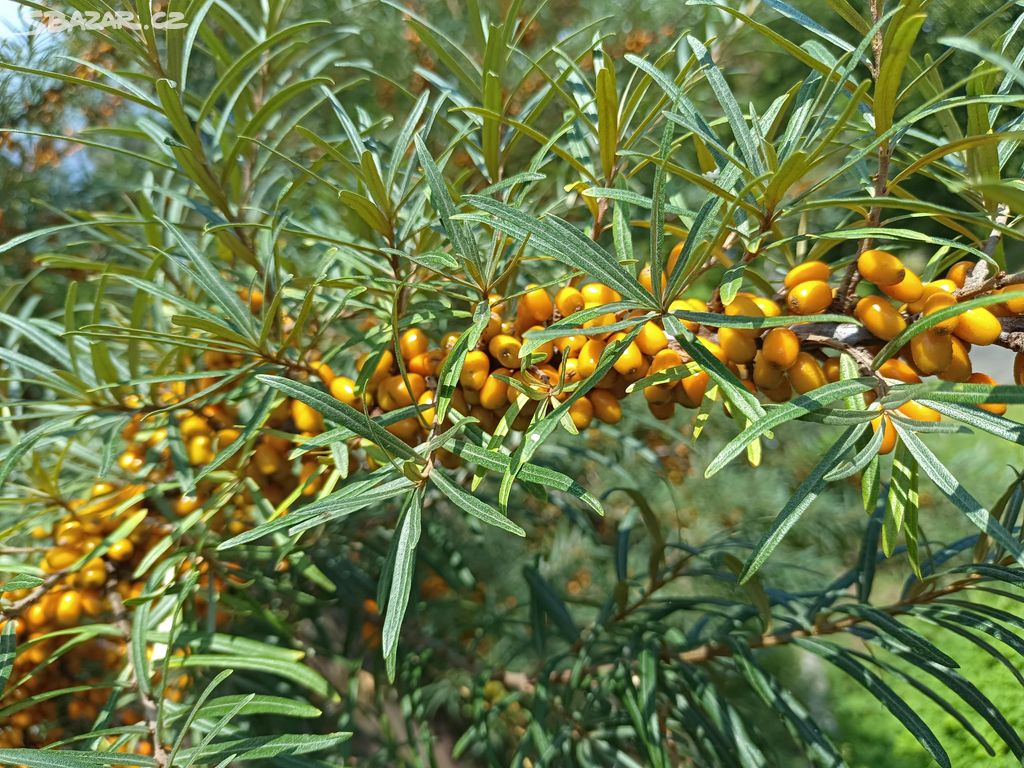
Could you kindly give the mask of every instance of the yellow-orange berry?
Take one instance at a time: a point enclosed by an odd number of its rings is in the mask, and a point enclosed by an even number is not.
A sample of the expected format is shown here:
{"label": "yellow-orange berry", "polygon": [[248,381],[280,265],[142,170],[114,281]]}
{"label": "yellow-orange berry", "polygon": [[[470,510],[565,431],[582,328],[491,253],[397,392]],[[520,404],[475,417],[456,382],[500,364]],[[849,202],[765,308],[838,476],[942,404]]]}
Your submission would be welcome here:
{"label": "yellow-orange berry", "polygon": [[577,374],[583,380],[593,374],[596,369],[605,347],[605,342],[595,339],[590,339],[581,348],[577,357]]}
{"label": "yellow-orange berry", "polygon": [[818,281],[827,282],[831,274],[831,268],[824,262],[816,260],[810,260],[791,268],[787,273],[784,279],[784,284],[785,288],[790,289],[801,283],[809,281]]}
{"label": "yellow-orange berry", "polygon": [[290,406],[291,416],[297,430],[301,432],[320,432],[323,428],[323,418],[321,414],[309,405],[299,400],[292,400]]}
{"label": "yellow-orange berry", "polygon": [[921,383],[920,377],[914,369],[904,361],[898,358],[891,358],[879,367],[878,373],[885,378],[889,379],[893,379],[907,383]]}
{"label": "yellow-orange berry", "polygon": [[952,344],[949,336],[929,330],[918,334],[911,339],[910,344],[912,358],[915,366],[923,375],[932,375],[937,374],[949,367],[952,359]]}
{"label": "yellow-orange berry", "polygon": [[1002,329],[999,319],[984,307],[976,307],[958,315],[958,322],[954,332],[959,338],[972,344],[983,345],[991,344],[997,340]]}
{"label": "yellow-orange berry", "polygon": [[635,341],[628,344],[620,353],[618,357],[613,364],[613,369],[625,376],[631,375],[637,372],[645,363],[643,355]]}
{"label": "yellow-orange berry", "polygon": [[951,347],[951,360],[947,367],[938,374],[939,378],[947,381],[962,382],[966,381],[972,373],[972,365],[969,354],[969,345],[955,336],[949,336]]}
{"label": "yellow-orange berry", "polygon": [[[707,312],[707,305],[702,301],[695,298],[687,298],[673,301],[668,308],[670,312],[682,311],[699,312]],[[679,318],[679,322],[685,327],[692,332],[696,332],[700,324],[690,320]]]}
{"label": "yellow-orange berry", "polygon": [[1002,288],[999,293],[1006,297],[1003,303],[1007,310],[1012,314],[1017,315],[1024,314],[1024,284],[1017,284]]}
{"label": "yellow-orange berry", "polygon": [[594,417],[595,409],[590,399],[586,396],[582,396],[570,405],[568,412],[577,430],[582,430],[590,426]]}
{"label": "yellow-orange berry", "polygon": [[71,627],[77,624],[81,616],[82,608],[82,603],[78,591],[70,590],[61,595],[55,609],[55,618],[58,624],[63,627]]}
{"label": "yellow-orange berry", "polygon": [[859,300],[855,308],[854,315],[865,327],[873,335],[884,340],[890,340],[906,329],[906,322],[896,309],[884,298],[876,296],[868,296]]}
{"label": "yellow-orange berry", "polygon": [[787,328],[773,328],[765,335],[762,347],[765,363],[782,370],[786,370],[794,364],[800,351],[800,344],[799,337],[791,330]]}
{"label": "yellow-orange berry", "polygon": [[857,259],[857,268],[863,278],[879,286],[888,286],[898,284],[904,279],[906,272],[904,265],[897,257],[888,252],[875,249],[871,249],[863,252]]}
{"label": "yellow-orange berry", "polygon": [[897,434],[888,415],[884,414],[874,419],[871,422],[873,430],[877,432],[879,428],[884,428],[883,438],[878,452],[883,455],[891,453],[895,447],[897,440]]}
{"label": "yellow-orange berry", "polygon": [[952,280],[946,279],[940,279],[923,284],[921,297],[915,301],[907,303],[907,310],[913,313],[918,313],[923,311],[927,300],[932,296],[940,293],[952,295],[957,290],[957,286]]}
{"label": "yellow-orange berry", "polygon": [[[1004,415],[1007,410],[1007,403],[989,402],[987,403],[981,403],[976,407],[998,416]],[[998,383],[991,377],[986,374],[978,372],[970,375],[967,380],[968,383],[978,384],[995,385]]]}
{"label": "yellow-orange berry", "polygon": [[509,376],[511,372],[504,368],[498,368],[489,375],[479,393],[479,404],[489,410],[495,411],[507,405],[508,385],[505,381],[494,377],[497,375]]}
{"label": "yellow-orange berry", "polygon": [[[724,314],[729,317],[762,318],[764,314],[759,306],[749,295],[739,294],[734,299],[724,310]],[[755,339],[761,333],[761,329],[733,329],[743,334]]]}
{"label": "yellow-orange berry", "polygon": [[941,420],[941,414],[929,407],[925,406],[917,401],[911,400],[896,408],[900,413],[908,418],[920,421],[931,422],[937,422]]}
{"label": "yellow-orange berry", "polygon": [[757,387],[763,390],[775,389],[783,382],[785,374],[783,369],[767,361],[763,348],[756,356],[754,360],[752,375],[753,380]]}
{"label": "yellow-orange berry", "polygon": [[826,281],[812,281],[796,284],[787,295],[787,306],[792,314],[807,315],[823,312],[828,308],[832,301],[832,290]]}
{"label": "yellow-orange berry", "polygon": [[765,317],[775,317],[782,315],[782,309],[773,299],[762,296],[752,295],[751,299],[761,311]]}
{"label": "yellow-orange berry", "polygon": [[839,381],[841,377],[841,365],[838,357],[828,357],[823,364],[823,370],[828,381],[828,382],[833,383]]}
{"label": "yellow-orange berry", "polygon": [[362,403],[356,392],[356,382],[350,378],[345,376],[338,376],[329,384],[329,389],[332,396],[341,402],[353,408],[362,408]]}
{"label": "yellow-orange berry", "polygon": [[134,552],[134,546],[130,539],[122,539],[112,543],[106,553],[108,558],[117,562],[123,562],[131,558]]}
{"label": "yellow-orange berry", "polygon": [[426,383],[424,377],[415,373],[407,373],[407,378],[397,374],[383,380],[378,389],[378,397],[381,407],[388,411],[413,405],[426,389]]}
{"label": "yellow-orange berry", "polygon": [[187,442],[187,456],[189,463],[193,466],[198,466],[207,464],[215,459],[210,437],[206,435],[197,435]]}
{"label": "yellow-orange berry", "polygon": [[719,343],[727,358],[732,362],[739,364],[744,364],[752,361],[757,352],[757,348],[755,340],[738,329],[724,327],[719,329],[718,338]]}
{"label": "yellow-orange berry", "polygon": [[527,291],[519,300],[519,311],[528,317],[531,323],[544,323],[552,317],[554,305],[550,296],[546,290],[531,284],[527,286]]}
{"label": "yellow-orange berry", "polygon": [[572,286],[564,286],[557,292],[554,303],[562,317],[566,317],[584,308],[585,302],[584,298],[581,292]]}
{"label": "yellow-orange berry", "polygon": [[520,364],[520,353],[522,345],[520,340],[510,335],[500,334],[490,340],[488,347],[491,356],[502,366],[508,368],[518,368]]}
{"label": "yellow-orange berry", "polygon": [[472,350],[466,355],[460,375],[460,382],[465,389],[480,390],[485,383],[490,371],[490,361],[488,355],[481,350]]}
{"label": "yellow-orange berry", "polygon": [[[942,292],[935,292],[925,300],[923,312],[926,317],[956,304],[956,299],[952,295]],[[953,333],[958,325],[959,319],[956,315],[944,320],[931,328],[932,332],[942,335],[947,335]]]}
{"label": "yellow-orange berry", "polygon": [[879,288],[887,295],[899,301],[910,303],[918,301],[924,293],[924,288],[919,277],[912,271],[908,269],[900,282],[892,285],[879,285]]}
{"label": "yellow-orange berry", "polygon": [[398,421],[385,427],[388,432],[404,442],[411,444],[415,443],[421,432],[421,425],[419,419],[413,416]]}
{"label": "yellow-orange berry", "polygon": [[698,408],[703,398],[711,377],[704,371],[699,371],[698,373],[685,377],[679,382],[679,386],[675,391],[677,400],[686,407],[693,408]]}
{"label": "yellow-orange berry", "polygon": [[622,411],[620,403],[613,393],[604,389],[592,389],[587,395],[593,407],[594,413],[597,418],[605,423],[612,424],[618,423],[621,419],[622,415]]}
{"label": "yellow-orange berry", "polygon": [[947,271],[946,278],[954,282],[957,288],[962,288],[964,285],[968,276],[975,265],[975,262],[967,261],[959,261],[952,265]]}
{"label": "yellow-orange berry", "polygon": [[584,300],[585,304],[604,304],[617,301],[621,298],[617,291],[604,284],[595,282],[584,285],[580,290],[580,292]]}
{"label": "yellow-orange berry", "polygon": [[[374,389],[378,383],[392,373],[394,362],[394,356],[390,349],[385,349],[381,354],[369,380],[369,386]],[[365,353],[358,358],[356,364],[357,371],[361,371],[370,358],[371,353]]]}
{"label": "yellow-orange berry", "polygon": [[399,349],[403,359],[408,361],[418,355],[427,351],[429,344],[429,340],[425,333],[420,329],[416,327],[411,327],[402,333],[399,339]]}
{"label": "yellow-orange berry", "polygon": [[807,352],[800,352],[795,363],[786,372],[793,389],[800,395],[825,385],[827,381],[823,368],[817,359]]}
{"label": "yellow-orange berry", "polygon": [[646,321],[636,338],[635,342],[640,349],[644,354],[652,357],[666,347],[668,339],[664,331],[658,324],[653,321]]}

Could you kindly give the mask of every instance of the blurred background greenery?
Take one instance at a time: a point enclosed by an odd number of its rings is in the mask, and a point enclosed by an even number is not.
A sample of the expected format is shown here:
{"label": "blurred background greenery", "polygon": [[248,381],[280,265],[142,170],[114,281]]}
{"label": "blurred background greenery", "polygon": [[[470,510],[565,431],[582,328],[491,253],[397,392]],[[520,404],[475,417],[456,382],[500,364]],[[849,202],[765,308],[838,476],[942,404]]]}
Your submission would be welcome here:
{"label": "blurred background greenery", "polygon": [[[703,480],[703,469],[728,436],[715,428],[694,444],[690,434],[656,421],[634,402],[620,441],[591,430],[582,449],[589,470],[583,484],[609,495],[610,517],[598,523],[582,522],[572,509],[553,510],[538,504],[537,514],[552,517],[548,542],[510,540],[495,536],[467,554],[466,567],[479,574],[491,571],[495,556],[509,564],[488,586],[487,601],[513,609],[527,600],[520,567],[538,561],[541,572],[573,602],[593,605],[614,586],[615,568],[600,525],[615,527],[632,504],[616,487],[644,488],[647,501],[682,544],[701,544],[714,534],[743,526],[738,535],[755,540],[834,437],[828,430],[782,429],[765,452],[762,467]],[[84,126],[114,125],[131,118],[128,106],[84,91],[7,72],[0,74],[0,126],[13,130],[0,135],[0,241],[58,222],[61,208],[117,209],[123,182],[121,160],[54,139],[17,133],[28,130],[59,136]],[[525,38],[539,47],[574,29],[587,28],[586,36],[602,38],[609,53],[651,54],[675,42],[681,58],[687,54],[677,38],[687,30],[702,38],[731,35],[720,48],[720,61],[741,101],[760,110],[804,75],[805,68],[720,12],[705,6],[645,0],[553,0],[540,9]],[[390,114],[400,123],[413,95],[441,71],[404,16],[423,13],[458,40],[469,36],[465,17],[476,3],[411,0],[407,3],[297,0],[290,11],[295,18],[326,17],[361,30],[344,42],[349,75],[359,75],[368,61],[384,77],[368,76],[347,97],[373,114]],[[852,766],[927,766],[928,760],[911,736],[856,684],[812,658],[787,649],[776,652],[775,664],[837,735]],[[772,581],[791,590],[815,584],[854,564],[866,518],[860,508],[859,484],[830,488],[809,513],[817,524],[797,526],[766,567]],[[91,36],[25,37],[14,34],[19,26],[12,0],[0,0],[11,34],[0,33],[0,56],[30,66],[58,66],[84,77],[86,73],[69,55],[108,67],[117,66],[118,52]],[[989,493],[1008,484],[1022,455],[996,438],[977,434],[928,441],[968,487]],[[987,692],[1017,728],[1024,730],[1024,701],[1017,681],[975,645],[963,640],[949,651],[970,672],[986,669]],[[922,54],[942,36],[966,34],[993,8],[989,0],[934,1],[929,21],[917,44]],[[913,705],[929,711],[957,766],[1010,766],[1011,757],[988,758],[951,719],[943,729],[938,710],[912,689],[892,683]],[[972,532],[935,489],[924,487],[920,512],[944,541]],[[42,309],[62,306],[66,274],[50,272],[30,283]],[[4,286],[33,272],[33,254],[18,249],[0,263]],[[897,595],[907,569],[903,561],[880,571],[877,593]],[[807,0],[793,3],[826,27],[839,25],[825,1]],[[501,626],[482,627],[481,653],[501,657]],[[942,74],[950,84],[967,75],[974,63],[966,56],[953,56]],[[982,41],[1004,32],[1015,12],[1011,9],[979,32]],[[780,20],[773,28],[796,35],[799,26]],[[989,732],[977,716],[968,715],[983,734]],[[215,74],[196,72],[197,81]],[[450,619],[441,611],[432,621]]]}

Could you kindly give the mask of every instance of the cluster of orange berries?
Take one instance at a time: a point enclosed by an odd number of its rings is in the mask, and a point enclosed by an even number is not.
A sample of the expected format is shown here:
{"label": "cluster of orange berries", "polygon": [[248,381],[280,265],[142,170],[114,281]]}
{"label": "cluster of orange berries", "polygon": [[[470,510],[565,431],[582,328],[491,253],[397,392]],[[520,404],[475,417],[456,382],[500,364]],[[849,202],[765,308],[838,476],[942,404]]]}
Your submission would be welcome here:
{"label": "cluster of orange berries", "polygon": [[[76,685],[99,684],[123,663],[127,645],[123,638],[100,636],[70,646],[55,655],[70,638],[58,631],[76,627],[83,622],[102,620],[112,612],[111,595],[116,592],[121,601],[140,596],[144,584],[131,575],[146,552],[168,533],[167,526],[149,514],[125,538],[112,541],[105,549],[97,552],[102,542],[142,508],[142,485],[129,485],[119,488],[108,482],[97,482],[88,497],[68,502],[66,514],[49,528],[40,526],[32,530],[33,539],[51,541],[39,566],[49,585],[43,592],[27,589],[10,591],[4,596],[16,603],[27,601],[24,610],[13,620],[19,649],[11,673],[11,682],[25,681],[15,686],[0,700],[5,708],[40,693]],[[0,745],[7,747],[38,746],[61,738],[67,726],[90,726],[111,693],[101,686],[57,699],[48,699],[14,711],[0,730]],[[128,711],[121,716],[138,719]]]}
{"label": "cluster of orange berries", "polygon": [[[522,393],[529,399],[509,426],[524,430],[543,398],[565,401],[577,383],[594,373],[607,346],[627,336],[626,331],[599,332],[599,328],[630,317],[632,313],[607,313],[581,323],[587,334],[569,335],[543,343],[525,359],[522,351],[525,335],[578,312],[621,300],[619,293],[601,282],[562,286],[553,296],[543,287],[531,286],[519,297],[514,313],[506,313],[507,301],[491,296],[491,318],[476,349],[468,351],[451,405],[457,412],[476,418],[484,430],[492,433],[509,407]],[[839,379],[839,354],[802,337],[794,328],[750,329],[699,324],[685,319],[682,324],[753,393],[761,393],[771,402],[783,402]],[[613,424],[622,418],[621,402],[633,382],[667,369],[686,370],[674,380],[642,388],[650,412],[659,419],[671,419],[676,407],[698,408],[711,381],[707,373],[688,366],[689,356],[668,337],[660,320],[648,320],[593,389],[574,402],[569,413],[577,429],[584,429],[596,419]],[[432,423],[436,376],[459,334],[449,332],[434,347],[421,328],[406,329],[398,339],[401,367],[389,349],[379,356],[363,393],[357,393],[354,380],[329,374],[330,393],[351,406],[388,412],[418,403],[422,412],[386,427],[411,445],[423,439]],[[863,348],[871,353],[903,331],[915,319],[955,304],[973,263],[957,262],[944,278],[925,283],[890,252],[868,249],[856,262],[863,280],[874,284],[880,293],[861,297],[852,313],[871,336]],[[989,307],[974,307],[913,338],[900,353],[878,371],[883,378],[919,383],[922,376],[935,375],[950,381],[994,384],[992,377],[972,371],[970,347],[995,343],[1003,330],[999,317],[1024,313],[1024,285],[999,288],[1007,299]],[[805,317],[829,311],[836,299],[828,263],[810,260],[790,270],[784,278],[784,292],[776,298],[740,291],[722,311],[725,316],[756,318],[792,315],[794,327]],[[705,301],[688,297],[673,302],[669,311],[709,312]],[[913,402],[900,407],[912,419],[935,420],[938,412]],[[1017,381],[1024,384],[1024,356],[1018,355],[1014,370]],[[982,408],[1001,415],[1007,406],[988,402]],[[882,450],[892,450],[896,432],[890,428]],[[650,268],[641,273],[640,282],[651,289]],[[668,271],[678,254],[678,247],[670,256]],[[356,363],[360,371],[368,355]]]}

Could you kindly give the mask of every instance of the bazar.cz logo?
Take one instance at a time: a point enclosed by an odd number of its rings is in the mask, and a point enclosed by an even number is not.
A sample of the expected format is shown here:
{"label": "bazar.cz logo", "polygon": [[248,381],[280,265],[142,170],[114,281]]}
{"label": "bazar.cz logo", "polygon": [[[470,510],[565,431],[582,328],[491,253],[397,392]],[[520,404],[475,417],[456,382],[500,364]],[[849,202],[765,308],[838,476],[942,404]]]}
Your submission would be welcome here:
{"label": "bazar.cz logo", "polygon": [[96,11],[76,11],[70,14],[48,11],[33,11],[28,15],[33,24],[25,34],[31,35],[47,32],[61,32],[77,30],[96,30],[117,29],[146,30],[150,29],[159,30],[181,29],[187,27],[182,12],[154,12],[149,20],[143,22],[137,14],[126,11],[108,11],[103,13]]}

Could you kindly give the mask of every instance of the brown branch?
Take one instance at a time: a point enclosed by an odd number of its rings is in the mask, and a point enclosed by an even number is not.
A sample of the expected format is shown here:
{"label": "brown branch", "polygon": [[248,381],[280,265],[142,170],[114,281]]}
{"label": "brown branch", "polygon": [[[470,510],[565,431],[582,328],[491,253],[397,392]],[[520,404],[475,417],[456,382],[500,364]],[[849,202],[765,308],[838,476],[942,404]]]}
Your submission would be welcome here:
{"label": "brown branch", "polygon": [[[144,722],[148,731],[153,750],[153,756],[159,768],[167,768],[169,759],[159,736],[159,711],[156,703],[150,695],[143,690],[139,682],[141,671],[136,669],[129,653],[127,659],[130,678],[130,683],[135,689],[138,696]],[[108,581],[106,591],[114,616],[114,622],[125,636],[127,642],[131,642],[132,627],[128,616],[128,612],[118,591],[115,579],[112,575]]]}

